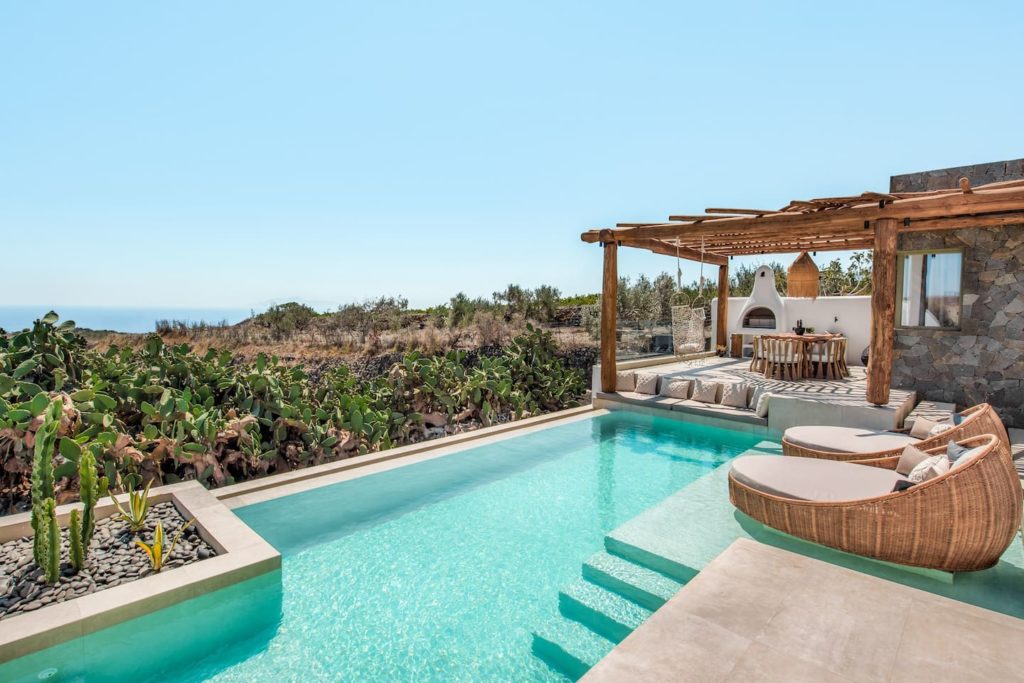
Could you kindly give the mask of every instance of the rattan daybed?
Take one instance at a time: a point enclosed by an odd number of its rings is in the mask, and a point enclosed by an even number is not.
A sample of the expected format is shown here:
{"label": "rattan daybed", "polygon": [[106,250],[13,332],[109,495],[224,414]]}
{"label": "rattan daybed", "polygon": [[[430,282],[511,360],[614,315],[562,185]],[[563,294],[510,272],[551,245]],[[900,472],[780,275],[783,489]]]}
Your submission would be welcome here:
{"label": "rattan daybed", "polygon": [[[985,448],[976,457],[940,476],[902,491],[851,500],[828,500],[829,481],[834,484],[833,490],[841,490],[851,479],[878,479],[877,488],[887,485],[880,478],[899,475],[855,464],[821,460],[797,464],[794,459],[765,456],[743,456],[735,461],[729,476],[730,501],[743,513],[775,529],[809,541],[859,555],[895,563],[955,572],[980,570],[993,566],[1015,537],[1022,515],[1022,488],[1007,448],[997,436],[987,435],[961,440],[963,446]],[[752,458],[758,459],[757,468],[763,472],[802,468],[815,471],[810,486],[819,486],[822,495],[812,501],[775,494],[737,480],[738,466]],[[933,454],[945,452],[945,446],[928,450]]]}
{"label": "rattan daybed", "polygon": [[856,446],[846,441],[839,451],[817,449],[788,440],[784,434],[782,441],[784,455],[852,462],[894,469],[904,446],[912,443],[917,449],[926,450],[971,437],[986,434],[996,435],[1009,450],[1009,438],[1004,425],[992,407],[987,402],[968,409],[961,413],[962,421],[950,429],[937,435],[920,440],[915,440],[908,436],[889,432],[874,432],[878,437],[883,439],[887,437],[895,443],[899,439],[899,445],[886,446],[883,450],[871,450],[856,452]]}

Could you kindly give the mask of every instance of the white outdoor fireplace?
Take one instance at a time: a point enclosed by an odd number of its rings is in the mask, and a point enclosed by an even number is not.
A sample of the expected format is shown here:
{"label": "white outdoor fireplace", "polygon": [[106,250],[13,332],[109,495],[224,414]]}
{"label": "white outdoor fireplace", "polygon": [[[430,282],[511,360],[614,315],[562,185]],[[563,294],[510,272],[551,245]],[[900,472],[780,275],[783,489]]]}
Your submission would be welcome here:
{"label": "white outdoor fireplace", "polygon": [[784,303],[776,288],[774,272],[770,266],[760,266],[755,273],[752,293],[743,306],[739,317],[740,324],[735,333],[755,335],[768,331],[783,331],[787,329]]}

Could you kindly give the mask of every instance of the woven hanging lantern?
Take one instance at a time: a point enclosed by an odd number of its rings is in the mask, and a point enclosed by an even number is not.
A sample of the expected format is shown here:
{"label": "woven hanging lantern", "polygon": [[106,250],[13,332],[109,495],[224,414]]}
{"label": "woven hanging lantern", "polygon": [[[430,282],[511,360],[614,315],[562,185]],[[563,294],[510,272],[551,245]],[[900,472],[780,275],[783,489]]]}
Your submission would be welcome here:
{"label": "woven hanging lantern", "polygon": [[787,282],[787,296],[797,298],[816,298],[819,294],[819,270],[810,255],[804,250],[794,261],[788,269]]}

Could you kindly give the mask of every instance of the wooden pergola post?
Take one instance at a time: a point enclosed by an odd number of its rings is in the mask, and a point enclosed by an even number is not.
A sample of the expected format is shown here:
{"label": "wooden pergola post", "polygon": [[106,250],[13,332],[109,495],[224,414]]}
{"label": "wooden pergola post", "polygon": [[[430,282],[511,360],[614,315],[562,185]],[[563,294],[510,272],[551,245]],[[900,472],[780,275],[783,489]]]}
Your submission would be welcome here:
{"label": "wooden pergola post", "polygon": [[718,298],[717,303],[716,348],[711,350],[716,350],[720,347],[727,347],[727,326],[729,287],[729,283],[728,260],[724,264],[719,266],[718,273]]}
{"label": "wooden pergola post", "polygon": [[615,392],[617,371],[616,360],[617,342],[616,338],[617,326],[617,287],[618,283],[617,266],[617,254],[618,242],[610,229],[601,232],[601,238],[604,254],[600,328],[601,357],[601,392]]}
{"label": "wooden pergola post", "polygon": [[867,401],[877,405],[885,405],[889,402],[892,373],[895,319],[897,227],[897,220],[893,218],[881,218],[876,220],[873,258],[872,309],[871,337],[867,378]]}

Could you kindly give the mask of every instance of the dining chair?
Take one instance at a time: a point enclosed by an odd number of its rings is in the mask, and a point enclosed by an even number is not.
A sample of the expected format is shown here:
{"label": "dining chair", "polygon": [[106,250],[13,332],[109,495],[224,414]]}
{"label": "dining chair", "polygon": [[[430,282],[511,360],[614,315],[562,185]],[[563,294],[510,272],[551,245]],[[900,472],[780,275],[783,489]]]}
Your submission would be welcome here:
{"label": "dining chair", "polygon": [[839,343],[839,349],[837,353],[837,360],[839,368],[839,374],[840,378],[845,378],[850,375],[846,360],[848,340],[846,337],[838,337],[837,340]]}
{"label": "dining chair", "polygon": [[843,340],[839,338],[826,339],[815,343],[815,349],[811,356],[812,365],[816,371],[814,375],[826,379],[839,379],[843,377],[840,361],[843,353]]}
{"label": "dining chair", "polygon": [[802,379],[803,361],[802,345],[793,340],[767,339],[767,343],[765,378],[774,379],[777,373],[779,379],[788,380]]}
{"label": "dining chair", "polygon": [[754,336],[752,343],[752,358],[749,370],[752,372],[764,372],[766,361],[765,354],[765,344],[766,340],[761,336]]}

